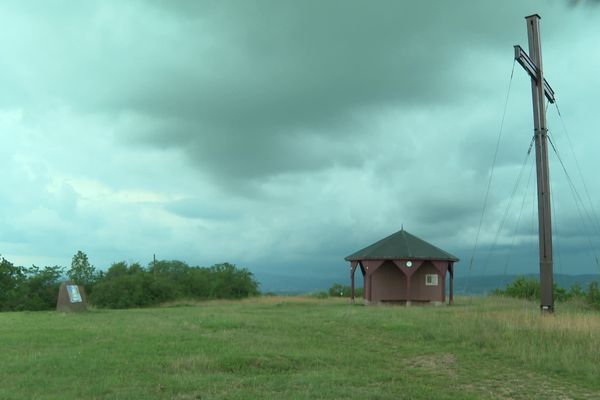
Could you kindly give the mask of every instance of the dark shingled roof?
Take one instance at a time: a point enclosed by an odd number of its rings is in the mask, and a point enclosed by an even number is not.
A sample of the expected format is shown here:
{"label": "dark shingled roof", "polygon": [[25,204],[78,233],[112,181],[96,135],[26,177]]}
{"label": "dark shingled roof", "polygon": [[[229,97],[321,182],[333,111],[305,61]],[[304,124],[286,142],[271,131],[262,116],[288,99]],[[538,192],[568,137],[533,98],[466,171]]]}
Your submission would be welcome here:
{"label": "dark shingled roof", "polygon": [[437,260],[460,261],[457,257],[413,235],[403,229],[373,244],[346,257],[346,261],[384,259],[408,259]]}

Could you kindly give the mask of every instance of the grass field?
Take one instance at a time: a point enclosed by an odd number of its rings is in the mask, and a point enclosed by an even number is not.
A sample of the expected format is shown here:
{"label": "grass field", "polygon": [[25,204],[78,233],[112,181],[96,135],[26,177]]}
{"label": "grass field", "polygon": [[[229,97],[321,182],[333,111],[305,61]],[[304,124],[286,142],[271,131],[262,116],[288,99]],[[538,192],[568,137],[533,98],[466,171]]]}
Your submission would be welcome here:
{"label": "grass field", "polygon": [[81,314],[64,314],[53,312],[0,313],[0,399],[600,399],[600,313],[559,305],[556,316],[540,317],[537,304],[516,300],[493,298],[460,299],[454,307],[415,306],[411,307],[350,305],[347,300],[292,297],[263,297],[237,302],[210,302],[159,308],[116,311],[94,310]]}

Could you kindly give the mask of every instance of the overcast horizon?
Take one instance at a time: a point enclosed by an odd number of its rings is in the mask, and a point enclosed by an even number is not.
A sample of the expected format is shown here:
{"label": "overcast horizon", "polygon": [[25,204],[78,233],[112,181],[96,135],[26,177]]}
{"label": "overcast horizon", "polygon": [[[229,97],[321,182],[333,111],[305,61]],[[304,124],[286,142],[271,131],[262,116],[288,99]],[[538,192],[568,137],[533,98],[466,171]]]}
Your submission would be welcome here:
{"label": "overcast horizon", "polygon": [[[555,91],[568,136],[553,104],[547,109],[550,133],[589,213],[598,214],[597,153],[600,143],[595,121],[600,85],[600,9],[595,1],[507,1],[494,8],[490,2],[312,1],[107,1],[77,2],[55,1],[5,2],[0,5],[2,62],[0,68],[0,256],[18,265],[69,265],[75,252],[82,249],[99,270],[117,261],[149,263],[153,256],[204,266],[226,261],[249,269],[259,277],[346,277],[350,268],[344,257],[403,228],[460,258],[459,274],[537,273],[537,222],[531,154],[503,228],[499,228],[533,133],[530,79],[520,65],[515,66],[495,172],[475,258],[470,264],[511,74],[516,43],[528,51],[525,15],[540,13],[545,77]],[[550,154],[554,212],[555,272],[566,274],[600,273],[595,260],[600,242],[597,222],[581,216],[556,155]],[[576,161],[585,179],[593,205],[589,206]]]}

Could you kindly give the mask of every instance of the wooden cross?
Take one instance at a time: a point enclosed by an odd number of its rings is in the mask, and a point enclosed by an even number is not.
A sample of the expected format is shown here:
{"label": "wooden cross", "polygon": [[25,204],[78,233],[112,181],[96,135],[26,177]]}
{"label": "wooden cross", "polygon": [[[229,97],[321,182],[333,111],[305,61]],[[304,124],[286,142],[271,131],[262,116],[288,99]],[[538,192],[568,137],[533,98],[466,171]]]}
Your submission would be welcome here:
{"label": "wooden cross", "polygon": [[539,231],[539,243],[541,306],[542,312],[552,313],[554,309],[553,288],[553,269],[550,188],[548,157],[548,144],[546,118],[546,112],[544,102],[546,97],[551,104],[555,101],[554,92],[544,77],[543,70],[539,24],[541,17],[537,14],[526,16],[530,57],[525,52],[519,45],[514,46],[515,52],[515,59],[529,74],[531,78],[535,140]]}

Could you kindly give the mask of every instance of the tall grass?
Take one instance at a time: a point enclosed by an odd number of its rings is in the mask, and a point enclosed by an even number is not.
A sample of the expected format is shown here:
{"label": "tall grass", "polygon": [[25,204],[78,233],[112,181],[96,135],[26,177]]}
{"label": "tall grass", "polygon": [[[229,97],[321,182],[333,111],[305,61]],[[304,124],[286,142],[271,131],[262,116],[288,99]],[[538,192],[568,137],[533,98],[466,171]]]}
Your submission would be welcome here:
{"label": "tall grass", "polygon": [[0,314],[0,399],[255,399],[259,398],[312,399],[368,398],[373,399],[595,399],[600,391],[600,314],[571,305],[559,305],[555,316],[540,316],[537,304],[521,300],[498,298],[458,299],[454,307],[415,306],[411,307],[352,305],[343,299],[323,299],[299,297],[261,297],[239,301],[180,302],[161,308],[118,311],[96,311],[71,315],[48,312]]}

